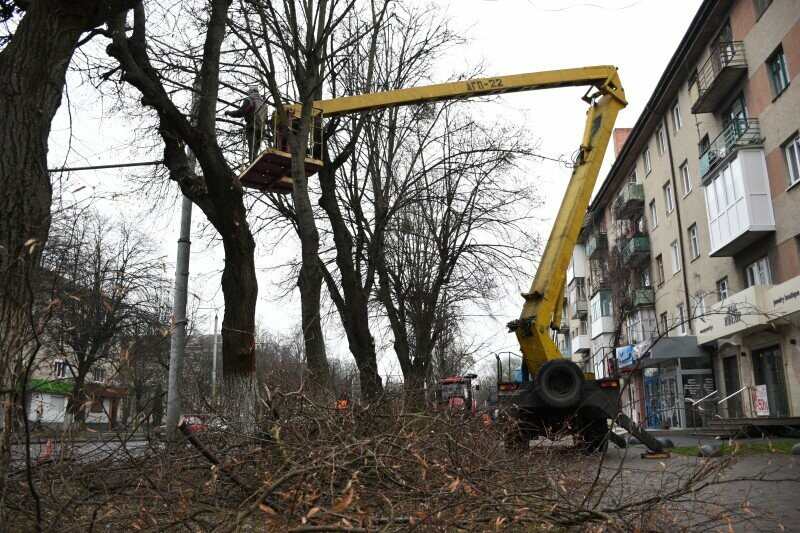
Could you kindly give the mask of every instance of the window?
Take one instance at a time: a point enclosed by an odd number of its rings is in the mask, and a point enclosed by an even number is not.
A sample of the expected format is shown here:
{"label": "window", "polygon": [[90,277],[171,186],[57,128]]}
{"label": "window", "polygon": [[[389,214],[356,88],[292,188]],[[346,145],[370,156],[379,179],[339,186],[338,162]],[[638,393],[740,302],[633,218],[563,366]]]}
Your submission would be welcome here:
{"label": "window", "polygon": [[672,242],[670,246],[671,250],[672,262],[672,273],[675,274],[681,270],[681,257],[679,245],[677,240]]}
{"label": "window", "polygon": [[57,360],[54,364],[54,374],[57,379],[63,379],[67,377],[67,369],[68,365],[65,361]]}
{"label": "window", "polygon": [[603,317],[608,317],[612,316],[611,293],[610,291],[599,291],[591,300],[591,315],[590,317],[593,322]]}
{"label": "window", "polygon": [[760,18],[761,16],[771,4],[773,0],[753,0],[756,19]]}
{"label": "window", "polygon": [[682,128],[682,119],[678,102],[677,100],[672,107],[672,120],[675,133]]}
{"label": "window", "polygon": [[717,281],[717,292],[719,301],[722,301],[730,296],[730,291],[728,279],[729,278],[725,277]]}
{"label": "window", "polygon": [[649,203],[651,223],[653,228],[657,227],[658,223],[657,211],[656,209],[655,200],[653,200]]}
{"label": "window", "polygon": [[662,156],[666,150],[664,134],[664,129],[660,124],[656,130],[656,135],[657,147],[659,156]]}
{"label": "window", "polygon": [[800,181],[800,136],[796,135],[785,146],[784,150],[789,173],[789,178],[790,186]]}
{"label": "window", "polygon": [[696,298],[695,303],[695,308],[694,317],[701,317],[705,315],[706,311],[706,307],[705,296],[702,292],[698,292],[695,297]]}
{"label": "window", "polygon": [[636,169],[633,169],[630,173],[628,177],[628,182],[634,184],[638,183],[638,179]]}
{"label": "window", "polygon": [[688,233],[690,245],[691,257],[692,261],[693,260],[700,256],[697,228],[696,224],[694,224],[688,228]]}
{"label": "window", "polygon": [[651,276],[649,267],[645,267],[640,273],[640,287],[645,288],[651,287]]}
{"label": "window", "polygon": [[95,381],[100,382],[104,381],[105,377],[105,369],[103,368],[96,368],[92,370],[94,382]]}
{"label": "window", "polygon": [[747,266],[745,270],[747,287],[755,285],[767,285],[771,284],[770,267],[768,257],[765,256]]}
{"label": "window", "polygon": [[652,170],[651,158],[650,155],[649,148],[645,148],[642,154],[643,164],[644,162],[645,174],[646,176],[649,175]]}
{"label": "window", "polygon": [[785,56],[780,46],[766,62],[773,96],[779,95],[789,85],[789,79]]}
{"label": "window", "polygon": [[668,216],[674,209],[674,200],[671,182],[668,181],[663,187],[663,191],[665,202],[665,211]]}
{"label": "window", "polygon": [[692,190],[691,180],[688,167],[688,162],[684,162],[680,167],[680,171],[681,179],[683,187],[683,191],[684,197]]}
{"label": "window", "polygon": [[656,257],[657,277],[658,283],[659,285],[663,284],[665,280],[664,271],[663,259],[661,253]]}
{"label": "window", "polygon": [[687,329],[686,325],[684,304],[678,304],[675,309],[675,318],[677,323],[677,327],[679,334],[684,335],[687,333]]}
{"label": "window", "polygon": [[662,332],[664,336],[668,336],[669,327],[668,326],[668,316],[666,312],[660,315],[660,321]]}

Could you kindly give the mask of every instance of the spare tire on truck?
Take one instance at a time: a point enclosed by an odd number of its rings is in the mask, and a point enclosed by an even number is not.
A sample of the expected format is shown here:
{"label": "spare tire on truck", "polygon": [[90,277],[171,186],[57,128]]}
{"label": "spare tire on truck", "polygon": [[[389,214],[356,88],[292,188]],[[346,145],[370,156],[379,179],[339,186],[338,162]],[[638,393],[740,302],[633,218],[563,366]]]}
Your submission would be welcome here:
{"label": "spare tire on truck", "polygon": [[584,375],[576,363],[563,359],[549,360],[541,366],[535,378],[539,395],[543,402],[552,407],[559,408],[565,408],[576,405],[581,396],[584,383]]}

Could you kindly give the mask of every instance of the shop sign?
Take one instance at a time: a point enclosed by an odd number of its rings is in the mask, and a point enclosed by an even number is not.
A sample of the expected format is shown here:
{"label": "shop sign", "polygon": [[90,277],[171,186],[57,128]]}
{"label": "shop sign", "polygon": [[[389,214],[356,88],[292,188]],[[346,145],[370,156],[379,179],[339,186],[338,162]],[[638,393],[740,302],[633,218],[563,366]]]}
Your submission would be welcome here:
{"label": "shop sign", "polygon": [[754,392],[755,400],[755,407],[757,416],[769,416],[770,414],[766,385],[757,385],[755,388],[755,394]]}
{"label": "shop sign", "polygon": [[800,276],[791,279],[783,283],[770,288],[766,295],[767,304],[771,306],[770,313],[780,317],[800,310]]}
{"label": "shop sign", "polygon": [[616,348],[616,355],[618,364],[618,368],[624,368],[631,367],[635,366],[636,362],[636,358],[634,356],[634,345],[629,345]]}

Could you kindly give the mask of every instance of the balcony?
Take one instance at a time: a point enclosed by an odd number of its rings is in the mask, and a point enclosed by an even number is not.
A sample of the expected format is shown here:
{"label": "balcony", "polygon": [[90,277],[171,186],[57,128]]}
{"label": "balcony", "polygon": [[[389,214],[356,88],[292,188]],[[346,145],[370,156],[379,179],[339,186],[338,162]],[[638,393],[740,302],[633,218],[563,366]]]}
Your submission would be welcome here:
{"label": "balcony", "polygon": [[655,304],[655,293],[652,287],[635,289],[631,295],[632,303],[635,307],[652,306]]}
{"label": "balcony", "polygon": [[592,322],[590,328],[592,339],[595,339],[604,334],[613,333],[615,330],[615,322],[613,316],[601,316]]}
{"label": "balcony", "polygon": [[711,51],[710,57],[699,70],[697,79],[698,97],[692,107],[692,114],[713,112],[725,98],[729,96],[735,84],[747,73],[748,67],[744,47],[741,41],[719,42]]}
{"label": "balcony", "polygon": [[643,184],[635,183],[627,183],[618,196],[615,204],[617,219],[635,219],[643,213],[644,199],[644,195]]}
{"label": "balcony", "polygon": [[761,146],[762,140],[758,119],[736,119],[727,125],[700,156],[699,164],[701,180],[741,147],[757,145]]}
{"label": "balcony", "polygon": [[578,353],[588,352],[590,349],[590,340],[588,335],[582,334],[583,335],[578,335],[572,338],[571,349],[573,354]]}
{"label": "balcony", "polygon": [[585,246],[586,257],[590,259],[598,259],[604,254],[608,247],[608,243],[606,234],[597,232],[598,233],[593,233],[587,238]]}
{"label": "balcony", "polygon": [[588,305],[586,299],[580,299],[569,305],[569,314],[572,319],[582,318],[586,316],[588,311]]}
{"label": "balcony", "polygon": [[630,267],[638,264],[647,259],[650,253],[650,238],[646,235],[639,235],[629,239],[621,250],[621,260],[623,265]]}
{"label": "balcony", "polygon": [[712,172],[707,174],[701,182],[705,196],[711,243],[709,255],[713,257],[732,257],[763,237],[775,231],[775,219],[769,186],[764,151],[761,147],[740,147],[725,158]]}

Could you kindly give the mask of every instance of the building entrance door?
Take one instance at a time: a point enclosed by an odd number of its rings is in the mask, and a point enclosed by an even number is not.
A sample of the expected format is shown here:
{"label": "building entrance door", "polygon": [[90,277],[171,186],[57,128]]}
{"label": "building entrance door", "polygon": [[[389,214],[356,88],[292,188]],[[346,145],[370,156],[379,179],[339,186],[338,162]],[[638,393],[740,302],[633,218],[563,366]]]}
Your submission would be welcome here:
{"label": "building entrance door", "polygon": [[[728,396],[741,389],[741,384],[736,356],[722,358],[723,366],[724,381],[725,391],[725,396]],[[741,394],[736,395],[725,402],[727,409],[728,418],[740,418],[743,416],[742,411],[742,405]]]}
{"label": "building entrance door", "polygon": [[660,391],[662,414],[662,423],[668,423],[670,427],[677,428],[682,427],[680,413],[680,407],[677,403],[680,401],[676,373],[672,372],[661,375],[659,387]]}
{"label": "building entrance door", "polygon": [[770,416],[777,417],[788,416],[788,403],[782,357],[779,344],[752,352],[754,379],[756,385],[766,385]]}

